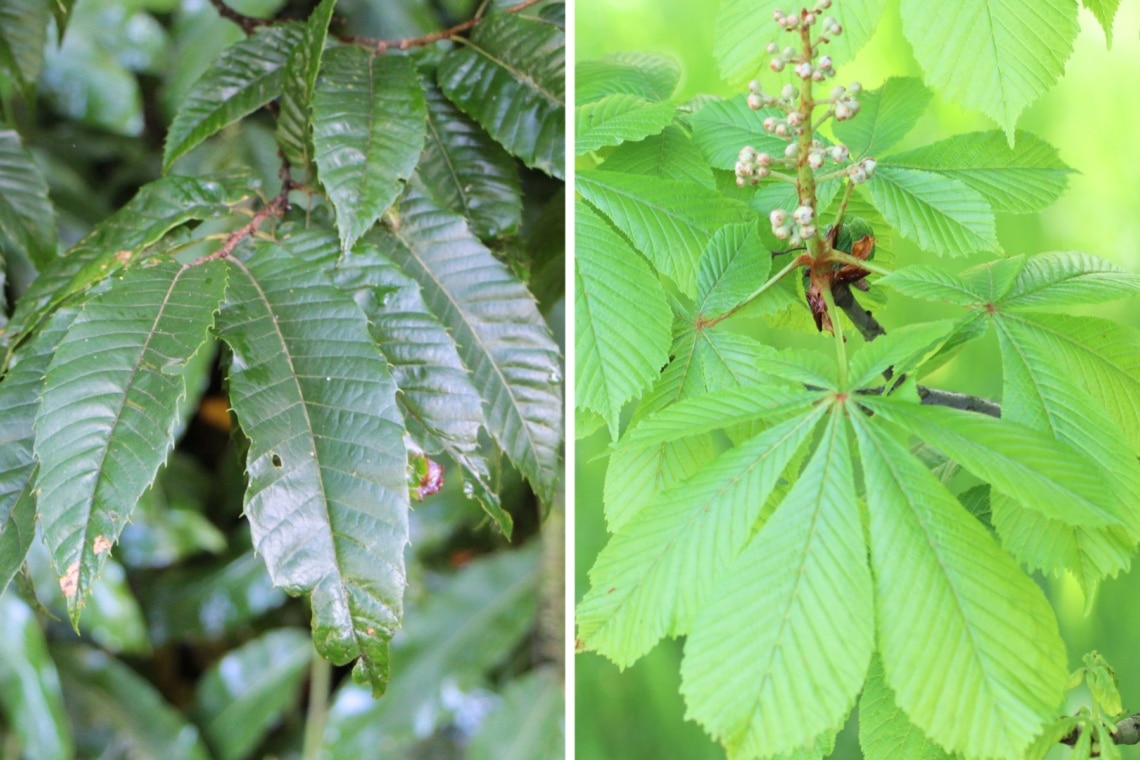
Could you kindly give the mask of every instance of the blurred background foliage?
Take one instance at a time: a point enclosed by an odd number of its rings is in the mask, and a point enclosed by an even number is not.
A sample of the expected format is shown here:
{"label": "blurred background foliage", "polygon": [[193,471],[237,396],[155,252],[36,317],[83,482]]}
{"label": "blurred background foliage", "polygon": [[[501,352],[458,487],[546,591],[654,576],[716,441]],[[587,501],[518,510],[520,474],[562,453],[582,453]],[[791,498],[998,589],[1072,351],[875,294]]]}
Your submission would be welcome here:
{"label": "blurred background foliage", "polygon": [[[1140,73],[1140,7],[1123,2],[1116,19],[1112,49],[1106,49],[1105,34],[1089,12],[1081,10],[1082,31],[1062,80],[1024,114],[1017,125],[1059,148],[1061,160],[1076,170],[1063,197],[1046,213],[1035,216],[998,215],[998,236],[1008,255],[1067,250],[1086,251],[1140,272],[1140,141],[1135,136],[1140,109],[1132,84]],[[576,657],[576,755],[584,760],[639,758],[722,758],[725,753],[694,723],[684,721],[685,705],[678,692],[682,641],[667,640],[625,673],[597,654],[587,653]],[[687,0],[577,0],[575,60],[585,61],[623,50],[666,52],[682,62],[683,75],[675,99],[680,103],[702,92],[725,96],[737,94],[720,79],[712,53],[715,14],[710,4]],[[1084,615],[1084,599],[1072,579],[1036,576],[1053,602],[1068,648],[1071,669],[1080,666],[1082,653],[1097,648],[1117,670],[1125,711],[1140,711],[1140,648],[1135,647],[1140,611],[1132,601],[1140,594],[1140,572],[1104,581],[1090,614]],[[588,572],[608,537],[602,513],[602,495],[609,438],[604,428],[577,442],[576,490],[575,601],[589,589]],[[899,27],[897,1],[891,2],[874,37],[853,62],[838,69],[837,84],[859,81],[870,91],[891,76],[922,74]],[[926,379],[932,385],[998,399],[1002,385],[995,338],[991,334]],[[927,114],[896,150],[906,150],[960,133],[996,128],[987,118],[935,97]],[[890,309],[875,309],[886,329],[951,315],[951,310],[891,294]],[[895,235],[899,263],[936,263],[955,272],[986,260],[983,254],[941,261]],[[767,327],[754,319],[751,334],[784,346],[798,342],[810,345],[821,338]],[[1122,301],[1090,311],[1140,328],[1140,302]],[[862,758],[853,718],[840,736],[832,757],[839,760]],[[1070,711],[1089,702],[1086,693],[1074,692]],[[785,81],[766,71],[760,80],[766,85]],[[1140,757],[1140,748],[1124,747],[1125,757]],[[836,1],[833,13],[842,22],[843,0]],[[1062,759],[1069,752],[1060,748],[1053,754]]]}
{"label": "blurred background foliage", "polygon": [[[404,627],[392,644],[393,680],[382,700],[313,653],[308,604],[273,587],[241,514],[245,479],[213,353],[204,351],[197,374],[206,390],[199,408],[190,411],[178,448],[139,506],[83,615],[79,633],[72,631],[45,547],[35,540],[24,572],[0,598],[0,759],[113,758],[441,758],[561,758],[563,738],[563,545],[561,492],[549,515],[509,465],[497,473],[503,504],[515,521],[514,541],[508,543],[464,494],[455,466],[442,491],[413,506]],[[61,41],[54,20],[45,39],[21,42],[47,45],[42,72],[34,90],[23,89],[0,72],[0,122],[18,130],[47,178],[64,250],[161,173],[163,138],[182,96],[224,48],[245,37],[237,25],[220,17],[208,0],[76,0]],[[488,242],[532,287],[563,351],[562,183],[520,165],[525,216],[520,233]],[[380,39],[416,37],[471,18],[482,3],[477,0],[341,0],[333,30]],[[272,119],[264,111],[226,129],[178,163],[180,174],[251,169],[266,190],[280,185]],[[317,3],[306,0],[235,0],[232,7],[249,16],[304,19]],[[25,288],[34,273],[15,258],[9,262],[8,304]],[[0,25],[14,24],[32,2],[0,0]]]}

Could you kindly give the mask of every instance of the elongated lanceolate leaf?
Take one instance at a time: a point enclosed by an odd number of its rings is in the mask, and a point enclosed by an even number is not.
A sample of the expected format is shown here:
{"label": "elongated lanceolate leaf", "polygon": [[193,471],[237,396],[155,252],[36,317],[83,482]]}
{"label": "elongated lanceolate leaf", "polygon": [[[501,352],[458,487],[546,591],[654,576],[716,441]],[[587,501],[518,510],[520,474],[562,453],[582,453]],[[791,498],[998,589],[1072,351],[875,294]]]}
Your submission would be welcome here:
{"label": "elongated lanceolate leaf", "polygon": [[427,136],[424,152],[418,168],[419,177],[434,199],[448,209],[469,218],[477,237],[486,238],[515,232],[521,221],[521,189],[516,165],[507,152],[443,96],[434,83],[424,83],[428,111]]}
{"label": "elongated lanceolate leaf", "polygon": [[637,96],[652,102],[665,101],[673,95],[681,75],[680,64],[673,58],[663,54],[638,51],[612,54],[596,60],[575,62],[575,103],[580,106],[614,94],[624,94]]}
{"label": "elongated lanceolate leaf", "polygon": [[61,309],[55,313],[45,328],[28,344],[17,353],[11,369],[0,384],[0,407],[4,412],[0,417],[0,596],[20,567],[34,538],[36,505],[33,490],[33,475],[35,464],[33,449],[35,435],[33,425],[43,387],[43,378],[55,350],[77,313],[75,309]]}
{"label": "elongated lanceolate leaf", "polygon": [[658,133],[673,121],[675,107],[670,101],[652,102],[635,95],[614,94],[577,107],[575,115],[576,154],[581,155],[604,147],[617,145],[626,141],[636,141]]}
{"label": "elongated lanceolate leaf", "polygon": [[98,225],[87,235],[59,258],[34,281],[17,305],[9,326],[9,332],[14,338],[33,329],[46,313],[67,298],[83,291],[134,261],[146,247],[158,241],[170,230],[190,220],[211,218],[230,212],[230,207],[253,195],[256,186],[248,177],[215,179],[169,176],[147,184],[126,205]]}
{"label": "elongated lanceolate leaf", "polygon": [[859,744],[865,760],[954,760],[943,749],[933,742],[911,723],[906,714],[897,706],[894,693],[885,682],[881,660],[876,656],[872,661],[859,703],[858,715],[859,727]]}
{"label": "elongated lanceolate leaf", "polygon": [[48,194],[47,184],[30,154],[22,147],[18,133],[14,131],[0,131],[0,232],[19,248],[38,269],[44,269],[55,257],[57,252],[55,215]]}
{"label": "elongated lanceolate leaf", "polygon": [[57,668],[48,651],[44,634],[33,610],[14,593],[0,593],[0,707],[23,755],[48,760],[66,760],[73,757],[75,751],[70,724],[64,706]]}
{"label": "elongated lanceolate leaf", "polygon": [[351,295],[368,319],[370,332],[390,365],[399,393],[397,397],[409,433],[429,455],[445,451],[466,470],[469,496],[476,497],[509,538],[511,530],[511,516],[501,509],[498,497],[490,485],[489,466],[478,450],[479,429],[485,422],[481,401],[457,352],[453,339],[425,305],[418,285],[392,262],[392,251],[400,243],[388,236],[374,235],[356,245],[351,255],[342,259],[336,233],[329,229],[312,228],[289,234],[283,243],[291,255],[319,264],[337,287]]}
{"label": "elongated lanceolate leaf", "polygon": [[946,407],[920,406],[892,399],[869,397],[860,398],[861,404],[929,444],[996,488],[1051,517],[1073,525],[1102,526],[1120,523],[1109,492],[1093,465],[1074,449],[1048,436],[1015,423]]}
{"label": "elongated lanceolate leaf", "polygon": [[766,757],[807,747],[821,734],[841,727],[862,685],[874,646],[872,581],[866,558],[844,416],[837,407],[827,420],[816,451],[777,510],[718,579],[715,590],[700,611],[686,643],[681,672],[688,717],[695,719],[728,748],[730,755],[742,759]]}
{"label": "elongated lanceolate leaf", "polygon": [[714,592],[726,568],[751,536],[752,528],[786,467],[818,425],[822,410],[815,410],[775,427],[705,465],[696,476],[658,495],[651,508],[640,511],[613,536],[590,570],[591,589],[577,608],[578,638],[585,647],[605,655],[624,669],[645,654],[662,636],[686,634],[704,603]]}
{"label": "elongated lanceolate leaf", "polygon": [[859,96],[860,109],[858,118],[835,122],[833,128],[836,139],[848,147],[850,153],[853,157],[872,156],[879,157],[883,151],[898,143],[912,129],[929,105],[932,94],[918,79],[909,77],[892,77],[876,90],[865,92]]}
{"label": "elongated lanceolate leaf", "polygon": [[487,130],[492,137],[527,165],[561,178],[564,170],[565,66],[565,36],[563,30],[552,24],[512,14],[494,14],[478,25],[467,40],[448,53],[440,63],[437,76],[440,87],[447,97]]}
{"label": "elongated lanceolate leaf", "polygon": [[[735,84],[743,84],[766,68],[770,56],[765,50],[768,43],[775,42],[782,47],[788,43],[789,35],[773,22],[773,11],[798,12],[799,6],[791,6],[782,0],[726,0],[719,5],[716,19],[714,53],[722,77]],[[843,26],[843,33],[832,40],[826,49],[837,64],[851,59],[871,37],[887,4],[884,0],[849,0],[837,5],[831,12]]]}
{"label": "elongated lanceolate leaf", "polygon": [[1053,252],[1029,257],[1018,273],[1010,289],[1003,297],[1000,304],[1002,311],[1010,309],[1038,309],[1058,311],[1067,306],[1098,303],[1127,297],[1140,292],[1140,276],[1124,270],[1112,263],[1089,254],[1077,252]]}
{"label": "elongated lanceolate leaf", "polygon": [[45,377],[43,396],[35,422],[36,434],[35,453],[39,466],[36,482],[39,519],[73,622],[77,621],[85,595],[142,494],[146,491],[172,447],[179,400],[187,391],[180,369],[203,344],[225,288],[224,269],[214,262],[186,268],[167,260],[150,267],[131,269],[106,292],[87,303],[56,350]]}
{"label": "elongated lanceolate leaf", "polygon": [[322,0],[305,23],[299,39],[289,53],[284,65],[276,131],[276,138],[286,159],[294,166],[303,170],[307,169],[313,154],[310,128],[311,102],[336,0]]}
{"label": "elongated lanceolate leaf", "polygon": [[983,302],[986,297],[974,289],[971,284],[958,275],[938,267],[923,265],[912,265],[897,270],[877,281],[906,296],[961,305],[967,305]]}
{"label": "elongated lanceolate leaf", "polygon": [[852,416],[862,458],[870,520],[870,546],[875,578],[877,633],[887,683],[895,690],[899,704],[915,724],[947,749],[977,757],[1018,757],[1060,703],[1066,680],[1066,656],[1053,613],[1041,590],[992,539],[986,530],[957,503],[946,487],[889,432],[858,414]]}
{"label": "elongated lanceolate leaf", "polygon": [[1040,211],[1056,201],[1065,189],[1071,169],[1061,161],[1055,148],[1032,134],[1020,131],[1016,132],[1016,143],[1012,148],[1000,131],[990,131],[958,135],[917,149],[883,158],[879,165],[932,171],[956,179],[980,193],[996,212],[1031,213]]}
{"label": "elongated lanceolate leaf", "polygon": [[952,320],[941,321],[911,325],[895,330],[863,346],[854,356],[849,365],[848,388],[855,389],[882,379],[881,373],[894,366],[896,376],[910,371],[918,361],[933,353],[951,334],[957,324]]}
{"label": "elongated lanceolate leaf", "polygon": [[673,279],[683,292],[695,293],[697,263],[713,233],[725,224],[748,221],[755,216],[750,209],[698,184],[604,171],[584,171],[577,174],[577,191],[591,204],[607,216],[654,265],[662,273]]}
{"label": "elongated lanceolate leaf", "polygon": [[305,633],[295,628],[284,628],[269,631],[228,653],[203,673],[195,696],[195,714],[208,742],[220,760],[239,760],[250,757],[266,734],[297,699],[313,655],[312,645]]}
{"label": "elongated lanceolate leaf", "polygon": [[711,188],[715,188],[715,178],[707,162],[683,128],[670,124],[661,133],[637,142],[625,142],[612,151],[601,165],[600,169],[628,174],[640,174],[675,180],[689,181]]}
{"label": "elongated lanceolate leaf", "polygon": [[374,56],[361,47],[345,46],[329,50],[322,63],[321,80],[314,94],[312,119],[317,163],[321,180],[337,212],[337,223],[344,249],[349,250],[354,242],[369,229],[400,193],[404,181],[410,177],[424,147],[427,114],[423,91],[411,59],[398,56]]}
{"label": "elongated lanceolate leaf", "polygon": [[885,218],[905,236],[919,244],[923,249],[947,256],[963,256],[978,251],[999,251],[993,212],[982,196],[958,180],[929,172],[883,166],[879,168],[869,183],[873,200]]}
{"label": "elongated lanceolate leaf", "polygon": [[712,238],[699,263],[697,289],[697,312],[706,316],[714,316],[736,306],[767,280],[771,267],[771,254],[762,244],[756,224],[727,225],[717,231]]}
{"label": "elongated lanceolate leaf", "polygon": [[390,233],[401,243],[390,254],[403,271],[419,283],[427,305],[454,338],[461,358],[471,371],[473,384],[483,398],[488,430],[546,504],[551,501],[560,471],[558,450],[561,442],[561,389],[558,351],[528,291],[470,232],[463,218],[445,211],[413,188],[399,206],[399,226]]}
{"label": "elongated lanceolate leaf", "polygon": [[379,696],[388,682],[388,643],[400,623],[405,576],[404,548],[408,540],[407,456],[393,382],[388,367],[369,334],[366,319],[349,297],[332,286],[315,265],[293,258],[274,244],[260,244],[242,258],[229,260],[229,290],[218,321],[218,333],[234,354],[227,373],[232,407],[250,444],[246,466],[249,482],[244,501],[256,550],[264,559],[275,584],[292,594],[311,593],[314,643],[323,656],[341,665],[359,656],[356,671]]}
{"label": "elongated lanceolate leaf", "polygon": [[998,122],[1013,144],[1015,124],[1020,112],[1057,81],[1072,50],[1079,29],[1076,0],[950,0],[934,3],[923,0],[903,0],[900,7],[904,33],[925,73],[926,82],[946,98],[983,112]]}
{"label": "elongated lanceolate leaf", "polygon": [[51,13],[50,4],[36,0],[0,0],[0,66],[7,70],[25,97],[31,102],[35,94],[37,81],[43,64],[45,47],[47,42],[47,28]]}
{"label": "elongated lanceolate leaf", "polygon": [[[669,359],[671,314],[664,290],[646,261],[637,253],[588,205],[578,201],[575,213],[576,234],[575,283],[576,405],[597,411],[606,419],[613,439],[617,437],[619,416],[622,406],[649,386]],[[636,332],[629,328],[635,323],[641,326]]]}
{"label": "elongated lanceolate leaf", "polygon": [[240,41],[226,50],[192,87],[175,116],[167,136],[163,159],[164,170],[168,171],[174,161],[224,127],[257,110],[281,94],[284,78],[284,67],[293,49],[302,39],[302,27],[298,24],[260,27],[249,37]]}

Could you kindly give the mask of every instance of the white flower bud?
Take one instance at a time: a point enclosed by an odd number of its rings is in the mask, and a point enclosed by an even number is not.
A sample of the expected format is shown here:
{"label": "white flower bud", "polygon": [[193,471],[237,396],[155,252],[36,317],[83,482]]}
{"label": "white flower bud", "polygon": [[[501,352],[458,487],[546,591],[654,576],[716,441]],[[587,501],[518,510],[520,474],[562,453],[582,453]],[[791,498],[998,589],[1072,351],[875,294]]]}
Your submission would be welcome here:
{"label": "white flower bud", "polygon": [[746,181],[744,177],[738,175],[736,178],[736,185],[740,188],[745,187]]}
{"label": "white flower bud", "polygon": [[830,156],[834,162],[839,163],[846,161],[849,156],[849,152],[847,146],[840,144],[830,147],[829,152]]}
{"label": "white flower bud", "polygon": [[765,131],[770,133],[774,132],[778,122],[775,117],[768,117],[764,119],[762,124]]}
{"label": "white flower bud", "polygon": [[810,12],[803,15],[803,24],[810,26],[816,22],[816,17],[814,13]]}
{"label": "white flower bud", "polygon": [[786,60],[790,60],[796,57],[797,51],[789,46],[784,48],[783,55],[782,57]]}
{"label": "white flower bud", "polygon": [[819,0],[817,7],[821,10],[825,10],[829,9],[832,5],[832,0]]}
{"label": "white flower bud", "polygon": [[794,231],[791,235],[788,240],[790,246],[794,247],[798,246],[802,243],[802,239],[798,231]]}
{"label": "white flower bud", "polygon": [[836,86],[832,91],[830,97],[833,102],[842,98],[846,95],[846,88],[840,86]]}
{"label": "white flower bud", "polygon": [[768,54],[773,56],[779,54],[779,48],[778,43],[772,42],[767,45],[766,49]]}
{"label": "white flower bud", "polygon": [[763,102],[760,96],[757,93],[753,92],[747,96],[747,105],[752,110],[758,110],[762,108]]}
{"label": "white flower bud", "polygon": [[774,132],[776,135],[783,138],[788,136],[788,128],[786,123],[781,122],[776,124]]}
{"label": "white flower bud", "polygon": [[783,209],[778,208],[771,211],[769,216],[770,222],[773,228],[785,225],[787,218],[787,212]]}
{"label": "white flower bud", "polygon": [[857,165],[853,165],[848,173],[852,182],[856,184],[861,184],[866,182],[867,176],[865,172]]}
{"label": "white flower bud", "polygon": [[762,92],[762,88],[761,84],[758,79],[754,79],[749,82],[748,86],[749,92],[754,93],[758,93]]}
{"label": "white flower bud", "polygon": [[803,225],[810,223],[814,216],[814,209],[808,205],[802,205],[797,207],[793,213],[793,217],[798,224]]}
{"label": "white flower bud", "polygon": [[823,55],[819,60],[819,67],[823,69],[829,69],[833,67],[833,63],[832,58],[828,55]]}
{"label": "white flower bud", "polygon": [[822,153],[814,153],[809,154],[808,163],[811,168],[817,170],[823,166],[824,162],[824,157]]}
{"label": "white flower bud", "polygon": [[781,24],[784,17],[784,12],[778,8],[773,11],[773,20]]}
{"label": "white flower bud", "polygon": [[837,36],[841,35],[843,31],[843,27],[838,23],[833,23],[828,29],[829,34],[833,36]]}
{"label": "white flower bud", "polygon": [[768,153],[764,152],[756,155],[756,161],[759,166],[764,167],[770,166],[773,162],[773,157]]}
{"label": "white flower bud", "polygon": [[799,92],[798,88],[791,84],[786,84],[783,88],[781,92],[783,99],[788,100],[792,100],[799,96]]}
{"label": "white flower bud", "polygon": [[781,240],[788,239],[790,231],[787,226],[774,226],[772,229],[773,235],[777,238]]}
{"label": "white flower bud", "polygon": [[734,168],[735,175],[738,177],[746,176],[749,172],[748,166],[745,162],[741,161],[737,161]]}
{"label": "white flower bud", "polygon": [[799,126],[803,123],[803,114],[798,111],[795,111],[787,115],[787,120],[788,124],[794,127]]}
{"label": "white flower bud", "polygon": [[877,161],[872,158],[866,158],[860,162],[860,166],[869,179],[873,175],[877,166]]}
{"label": "white flower bud", "polygon": [[796,66],[795,71],[796,75],[803,79],[811,78],[813,74],[813,69],[810,63],[806,62],[802,62]]}
{"label": "white flower bud", "polygon": [[818,229],[813,225],[806,225],[801,227],[798,231],[802,238],[807,239],[813,237]]}
{"label": "white flower bud", "polygon": [[851,95],[856,96],[861,93],[863,88],[859,82],[853,82],[848,86],[847,90]]}
{"label": "white flower bud", "polygon": [[757,178],[766,178],[770,175],[771,171],[767,167],[761,166],[756,169],[755,174]]}
{"label": "white flower bud", "polygon": [[785,149],[785,158],[795,158],[797,154],[798,150],[798,145],[795,143],[790,143]]}
{"label": "white flower bud", "polygon": [[782,71],[784,67],[785,63],[783,59],[779,58],[773,58],[770,62],[770,66],[771,70],[778,73]]}
{"label": "white flower bud", "polygon": [[822,82],[825,77],[825,72],[821,69],[817,69],[812,72],[811,77],[813,81],[818,82]]}
{"label": "white flower bud", "polygon": [[846,102],[842,101],[835,105],[835,117],[837,121],[844,121],[853,117],[854,113],[852,109],[848,106]]}
{"label": "white flower bud", "polygon": [[752,162],[756,157],[756,150],[751,146],[746,146],[741,149],[738,155],[739,160],[746,162]]}

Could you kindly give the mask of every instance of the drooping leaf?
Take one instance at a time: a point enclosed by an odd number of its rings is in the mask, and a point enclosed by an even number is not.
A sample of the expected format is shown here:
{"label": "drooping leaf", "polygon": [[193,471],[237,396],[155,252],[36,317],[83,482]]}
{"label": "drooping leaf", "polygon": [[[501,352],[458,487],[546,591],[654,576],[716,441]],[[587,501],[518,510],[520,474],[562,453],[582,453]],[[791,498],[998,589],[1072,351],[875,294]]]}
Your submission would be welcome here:
{"label": "drooping leaf", "polygon": [[1111,49],[1113,38],[1112,30],[1115,16],[1120,4],[1120,0],[1081,0],[1083,6],[1091,11],[1103,28],[1106,36],[1107,47]]}
{"label": "drooping leaf", "polygon": [[322,0],[305,22],[298,40],[292,47],[284,64],[281,80],[281,94],[277,119],[276,138],[286,160],[299,169],[307,170],[313,156],[311,128],[311,103],[333,12],[337,0]]}
{"label": "drooping leaf", "polygon": [[747,207],[728,200],[706,187],[692,183],[602,171],[584,171],[577,174],[577,191],[590,203],[608,217],[655,266],[659,271],[672,279],[684,293],[695,293],[697,263],[713,233],[726,224],[747,221],[754,217]]}
{"label": "drooping leaf", "polygon": [[930,171],[956,179],[981,194],[996,212],[1033,213],[1043,210],[1059,198],[1065,189],[1071,169],[1061,161],[1055,148],[1031,133],[1017,131],[1015,147],[1010,147],[1001,131],[989,131],[958,135],[923,147],[881,159],[880,165]]}
{"label": "drooping leaf", "polygon": [[447,54],[439,65],[438,80],[444,95],[486,129],[491,136],[526,165],[559,178],[563,177],[565,98],[564,68],[565,33],[560,27],[514,14],[494,14],[476,27],[469,38]]}
{"label": "drooping leaf", "polygon": [[509,683],[502,695],[503,700],[488,716],[468,747],[468,757],[472,760],[522,760],[526,758],[544,758],[548,760],[559,760],[564,757],[564,685],[552,668],[535,670]]}
{"label": "drooping leaf", "polygon": [[31,0],[0,0],[0,64],[12,77],[26,99],[33,101],[37,82],[44,59],[44,53],[47,42],[47,29],[51,11],[48,3]]}
{"label": "drooping leaf", "polygon": [[[779,0],[727,0],[719,6],[716,19],[714,53],[722,77],[735,84],[742,84],[755,76],[763,68],[766,72],[769,56],[764,50],[769,42],[776,42],[783,48],[789,36],[773,22],[773,11],[795,12],[799,9]],[[872,36],[886,5],[885,0],[850,0],[835,6],[834,15],[843,26],[843,33],[832,40],[826,49],[837,64],[850,60]]]}
{"label": "drooping leaf", "polygon": [[202,741],[197,727],[186,721],[174,707],[167,703],[153,686],[124,663],[95,648],[86,645],[58,643],[51,646],[51,656],[57,663],[70,710],[79,716],[80,725],[110,727],[114,730],[115,741],[132,753],[148,757],[159,757],[171,760],[208,760],[211,756]]}
{"label": "drooping leaf", "polygon": [[[850,417],[860,444],[870,521],[871,560],[876,580],[876,625],[885,679],[912,722],[947,749],[973,756],[1018,757],[1060,702],[1067,678],[1065,649],[1051,608],[1043,593],[994,542],[986,530],[960,507],[947,488],[890,433],[858,413]],[[893,581],[904,576],[909,579],[905,586]]]}
{"label": "drooping leaf", "polygon": [[220,760],[238,760],[249,757],[266,734],[297,699],[313,655],[312,644],[302,630],[287,628],[271,630],[229,652],[204,672],[197,686],[194,712],[207,741]]}
{"label": "drooping leaf", "polygon": [[462,217],[446,212],[413,188],[399,206],[399,226],[389,233],[401,244],[392,248],[390,256],[405,273],[420,284],[426,304],[454,338],[461,358],[472,373],[472,382],[483,398],[488,430],[546,503],[551,501],[560,471],[558,451],[561,440],[561,387],[557,348],[525,287],[471,233]]}
{"label": "drooping leaf", "polygon": [[315,157],[321,180],[335,208],[343,248],[347,251],[393,203],[418,162],[425,140],[427,111],[423,92],[413,63],[407,57],[371,55],[365,48],[344,46],[330,50],[323,59],[320,81],[313,98],[313,122]]}
{"label": "drooping leaf", "polygon": [[1024,426],[978,414],[945,407],[916,405],[886,397],[860,397],[860,404],[938,449],[963,467],[1007,494],[1053,518],[1075,525],[1099,526],[1121,524],[1108,490],[1090,462],[1071,447]]}
{"label": "drooping leaf", "polygon": [[424,83],[428,117],[425,149],[418,168],[419,177],[430,194],[440,205],[469,219],[477,236],[487,238],[514,233],[521,222],[520,182],[515,164],[503,148],[445,98],[434,83]]}
{"label": "drooping leaf", "polygon": [[816,428],[824,409],[820,406],[775,427],[705,465],[696,476],[656,496],[651,509],[642,510],[618,530],[596,560],[590,572],[591,589],[577,608],[578,638],[586,648],[601,653],[624,669],[645,654],[662,636],[686,634],[704,605],[715,592],[728,566],[751,536],[751,530],[784,470]]}
{"label": "drooping leaf", "polygon": [[13,593],[0,593],[0,708],[5,716],[7,729],[16,737],[18,747],[24,756],[54,760],[66,760],[74,756],[75,751],[71,728],[64,705],[57,668],[48,650],[44,634],[32,609]]}
{"label": "drooping leaf", "polygon": [[610,153],[600,167],[604,170],[632,174],[640,174],[668,179],[694,182],[710,188],[716,188],[712,171],[700,151],[681,127],[671,124],[660,133],[640,141],[623,143]]}
{"label": "drooping leaf", "polygon": [[947,2],[931,3],[924,0],[903,0],[900,7],[903,31],[925,73],[926,82],[946,98],[984,113],[1000,123],[1012,145],[1015,124],[1020,113],[1057,80],[1073,50],[1073,44],[1079,30],[1076,0],[951,0]]}
{"label": "drooping leaf", "polygon": [[929,172],[884,166],[877,169],[869,184],[874,202],[885,218],[906,237],[919,244],[924,249],[946,256],[963,256],[978,251],[999,251],[993,211],[981,195],[956,179]]}
{"label": "drooping leaf", "polygon": [[910,77],[891,77],[878,89],[862,93],[859,97],[860,108],[858,118],[835,122],[833,129],[837,140],[847,146],[851,155],[856,158],[867,156],[879,157],[883,151],[895,145],[912,129],[929,105],[932,94],[919,79]]}
{"label": "drooping leaf", "polygon": [[[606,419],[613,439],[617,437],[619,414],[625,403],[637,396],[652,383],[669,359],[671,313],[664,291],[648,264],[588,205],[579,201],[575,207],[576,242],[575,267],[576,404],[598,412]],[[629,324],[637,320],[642,328],[631,332]]]}
{"label": "drooping leaf", "polygon": [[405,434],[395,399],[396,388],[387,365],[370,336],[365,317],[348,296],[332,286],[315,265],[294,258],[275,244],[263,243],[228,261],[230,286],[218,322],[218,333],[233,353],[227,373],[231,404],[249,444],[246,467],[250,484],[243,500],[257,552],[264,558],[274,582],[292,594],[311,593],[314,641],[319,654],[340,665],[359,657],[354,673],[380,695],[388,682],[388,643],[400,623],[405,576],[404,548],[408,540]]}
{"label": "drooping leaf", "polygon": [[42,401],[36,417],[35,455],[39,463],[36,483],[39,519],[73,622],[77,621],[84,597],[140,497],[147,490],[172,447],[178,400],[187,392],[180,369],[202,346],[225,287],[224,269],[216,262],[187,267],[166,260],[149,267],[133,268],[104,293],[87,302],[55,352],[45,377]]}
{"label": "drooping leaf", "polygon": [[304,29],[298,24],[263,27],[224,51],[188,92],[168,131],[163,156],[163,170],[168,171],[175,160],[224,127],[241,119],[279,96],[285,80],[284,68],[294,47],[300,43]]}
{"label": "drooping leaf", "polygon": [[741,149],[749,145],[759,152],[766,152],[776,157],[782,157],[788,142],[763,130],[764,118],[783,113],[774,109],[754,111],[748,107],[746,94],[710,103],[700,110],[693,118],[693,140],[714,168],[734,170]]}
{"label": "drooping leaf", "polygon": [[[17,246],[37,268],[42,270],[55,259],[57,251],[55,214],[48,196],[47,184],[31,155],[23,148],[17,131],[0,131],[0,233]],[[0,27],[5,23],[0,18]]]}
{"label": "drooping leaf", "polygon": [[671,56],[656,53],[638,51],[612,54],[596,60],[575,62],[575,101],[578,106],[593,102],[613,94],[624,94],[637,96],[651,102],[665,101],[673,95],[681,76],[681,65]]}
{"label": "drooping leaf", "polygon": [[579,156],[604,147],[617,145],[627,141],[636,141],[659,133],[674,120],[675,107],[671,101],[652,102],[635,95],[623,94],[613,94],[577,107],[575,114],[575,128],[576,152]]}
{"label": "drooping leaf", "polygon": [[[872,583],[856,497],[844,415],[835,407],[827,420],[815,452],[776,511],[719,578],[711,598],[702,606],[687,640],[681,668],[682,685],[689,716],[697,720],[737,758],[758,758],[811,746],[818,735],[841,727],[862,685],[874,647]],[[842,630],[843,636],[823,636],[822,631]]]}
{"label": "drooping leaf", "polygon": [[859,744],[865,760],[952,760],[951,756],[914,726],[903,711],[897,706],[894,693],[885,682],[881,660],[876,656],[872,661],[859,703]]}

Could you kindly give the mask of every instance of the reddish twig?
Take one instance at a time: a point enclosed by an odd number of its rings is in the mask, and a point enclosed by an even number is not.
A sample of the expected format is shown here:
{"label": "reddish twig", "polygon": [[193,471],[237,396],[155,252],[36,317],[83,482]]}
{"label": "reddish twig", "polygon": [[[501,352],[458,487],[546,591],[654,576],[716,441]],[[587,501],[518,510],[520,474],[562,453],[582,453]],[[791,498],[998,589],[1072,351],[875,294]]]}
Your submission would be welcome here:
{"label": "reddish twig", "polygon": [[227,236],[221,248],[213,253],[203,256],[192,263],[196,265],[212,260],[226,258],[230,256],[241,241],[253,235],[268,217],[279,217],[289,208],[288,193],[294,186],[292,182],[285,182],[280,193],[254,214],[250,221],[245,225]]}
{"label": "reddish twig", "polygon": [[226,5],[223,0],[210,0],[213,6],[222,17],[231,21],[237,24],[247,36],[252,34],[256,28],[273,24],[272,20],[254,18],[242,14]]}
{"label": "reddish twig", "polygon": [[[383,54],[391,50],[407,50],[414,47],[421,47],[443,40],[470,30],[484,20],[485,16],[478,16],[449,28],[418,37],[396,40],[378,40],[361,37],[340,38],[344,42],[371,48],[378,54]],[[542,0],[524,0],[505,9],[501,13],[516,13],[536,4]]]}

